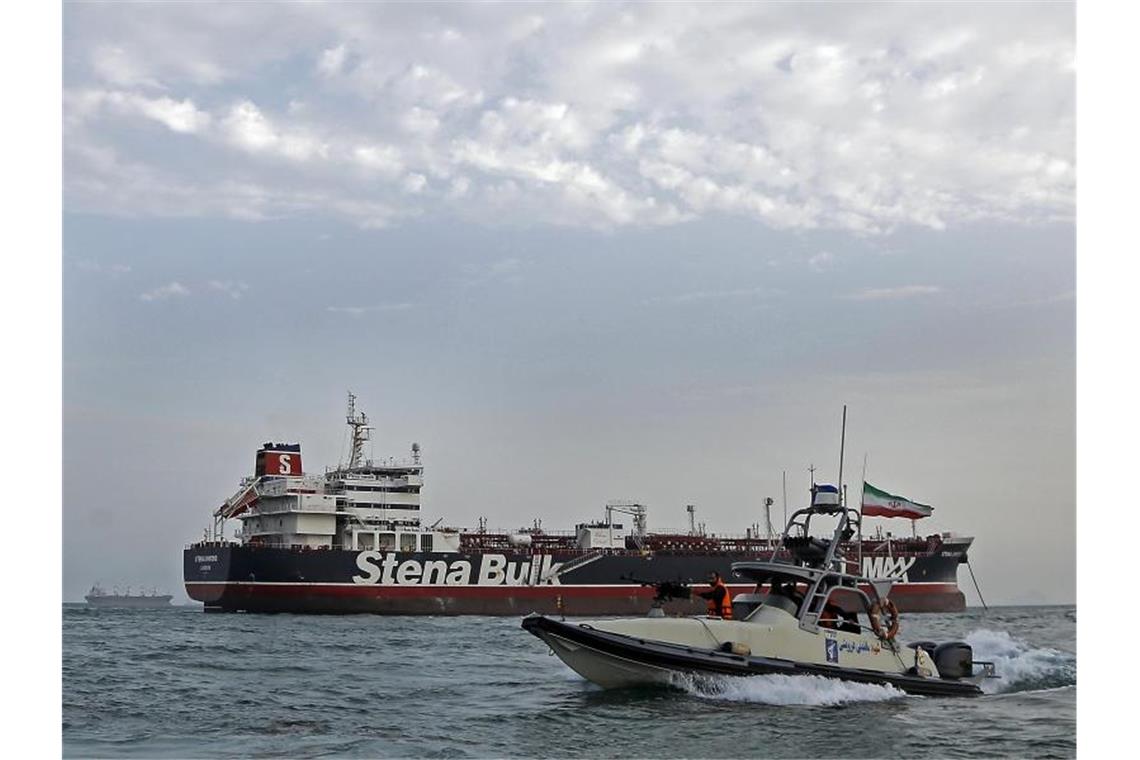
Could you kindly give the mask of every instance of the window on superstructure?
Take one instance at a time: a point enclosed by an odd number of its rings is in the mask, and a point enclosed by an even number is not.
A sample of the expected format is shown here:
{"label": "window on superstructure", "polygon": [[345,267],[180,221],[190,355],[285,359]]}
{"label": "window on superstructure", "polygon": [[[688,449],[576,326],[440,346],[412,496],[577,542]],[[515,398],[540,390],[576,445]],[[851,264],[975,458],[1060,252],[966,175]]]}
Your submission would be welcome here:
{"label": "window on superstructure", "polygon": [[423,534],[421,537],[421,552],[433,552],[433,534]]}

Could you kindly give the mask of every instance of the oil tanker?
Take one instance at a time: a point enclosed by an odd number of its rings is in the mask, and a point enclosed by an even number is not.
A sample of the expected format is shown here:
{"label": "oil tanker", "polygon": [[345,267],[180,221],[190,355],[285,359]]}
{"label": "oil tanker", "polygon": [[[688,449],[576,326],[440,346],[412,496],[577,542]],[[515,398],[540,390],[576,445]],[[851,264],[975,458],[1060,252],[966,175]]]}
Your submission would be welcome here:
{"label": "oil tanker", "polygon": [[[762,558],[784,559],[789,553],[771,529],[748,528],[742,536],[711,536],[695,521],[695,508],[688,505],[689,531],[672,533],[650,532],[646,505],[627,501],[606,503],[602,519],[577,524],[571,532],[545,531],[538,520],[530,528],[513,531],[488,530],[483,520],[471,530],[424,525],[419,514],[424,469],[419,446],[413,443],[408,459],[365,460],[364,447],[372,431],[366,415],[357,411],[350,393],[347,420],[351,433],[348,461],[317,475],[303,470],[300,444],[265,443],[256,453],[254,472],[215,510],[212,528],[183,552],[185,590],[209,612],[369,613],[403,615],[522,615],[532,612],[598,616],[646,613],[653,605],[659,584],[701,585],[710,572],[720,572],[731,592],[752,591],[753,584],[733,582],[732,562]],[[890,595],[901,611],[959,611],[966,601],[957,584],[958,565],[965,563],[973,538],[949,533],[898,538],[880,531],[874,537],[852,536],[835,554],[851,573],[894,582]],[[695,597],[668,599],[666,613],[703,612],[705,602]],[[233,519],[242,523],[233,540],[225,537],[226,524]]]}

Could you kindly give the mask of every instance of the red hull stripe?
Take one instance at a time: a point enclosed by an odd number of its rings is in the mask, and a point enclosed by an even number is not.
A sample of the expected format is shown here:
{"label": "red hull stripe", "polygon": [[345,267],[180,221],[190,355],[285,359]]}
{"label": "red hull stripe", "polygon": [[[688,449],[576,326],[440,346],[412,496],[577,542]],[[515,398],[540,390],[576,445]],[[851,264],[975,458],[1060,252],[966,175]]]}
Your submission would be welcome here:
{"label": "red hull stripe", "polygon": [[[557,596],[572,597],[626,597],[632,594],[651,598],[655,593],[653,588],[633,585],[545,585],[541,586],[409,585],[354,584],[247,582],[186,582],[187,594],[194,598],[199,594],[216,595],[219,587],[227,587],[248,593],[271,595],[310,595],[315,593],[332,596],[407,598],[444,596],[459,598],[546,598]],[[893,586],[891,593],[898,596],[951,594],[960,592],[955,583],[909,583]],[[754,584],[726,584],[733,590],[752,590]]]}

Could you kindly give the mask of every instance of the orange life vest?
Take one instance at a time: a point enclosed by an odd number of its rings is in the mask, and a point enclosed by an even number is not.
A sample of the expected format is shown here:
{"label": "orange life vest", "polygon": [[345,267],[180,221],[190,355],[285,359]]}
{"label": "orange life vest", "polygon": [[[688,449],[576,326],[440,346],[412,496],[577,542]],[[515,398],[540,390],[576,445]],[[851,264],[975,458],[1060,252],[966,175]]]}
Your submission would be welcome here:
{"label": "orange life vest", "polygon": [[732,606],[731,595],[727,588],[721,579],[718,579],[712,587],[714,591],[718,587],[724,590],[719,606],[715,597],[708,599],[708,614],[711,616],[718,616],[724,619],[732,619]]}

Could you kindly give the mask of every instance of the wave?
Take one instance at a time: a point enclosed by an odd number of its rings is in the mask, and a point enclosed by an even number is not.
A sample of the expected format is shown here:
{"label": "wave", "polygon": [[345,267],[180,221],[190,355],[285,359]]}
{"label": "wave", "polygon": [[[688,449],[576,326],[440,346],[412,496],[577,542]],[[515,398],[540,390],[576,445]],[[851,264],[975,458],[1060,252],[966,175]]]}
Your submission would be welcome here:
{"label": "wave", "polygon": [[[863,684],[815,676],[786,676],[772,674],[744,678],[677,675],[672,680],[674,685],[695,696],[712,699],[778,705],[832,706],[855,702],[880,702],[906,697],[904,691],[888,685]],[[981,629],[968,633],[964,640],[972,647],[974,660],[993,662],[999,679],[985,679],[980,685],[985,694],[1003,694],[1050,691],[1072,687],[1076,685],[1076,657],[1071,653],[1048,647],[1034,647],[1004,631]]]}
{"label": "wave", "polygon": [[1048,647],[1036,648],[1004,631],[980,629],[967,634],[965,641],[972,647],[974,660],[994,662],[999,679],[988,679],[982,683],[982,690],[988,694],[1036,691],[1076,685],[1076,657],[1072,654]]}
{"label": "wave", "polygon": [[903,691],[888,685],[864,684],[810,675],[791,676],[769,674],[746,677],[713,677],[677,675],[672,684],[695,696],[708,699],[788,706],[833,706],[856,702],[882,702],[906,697]]}

